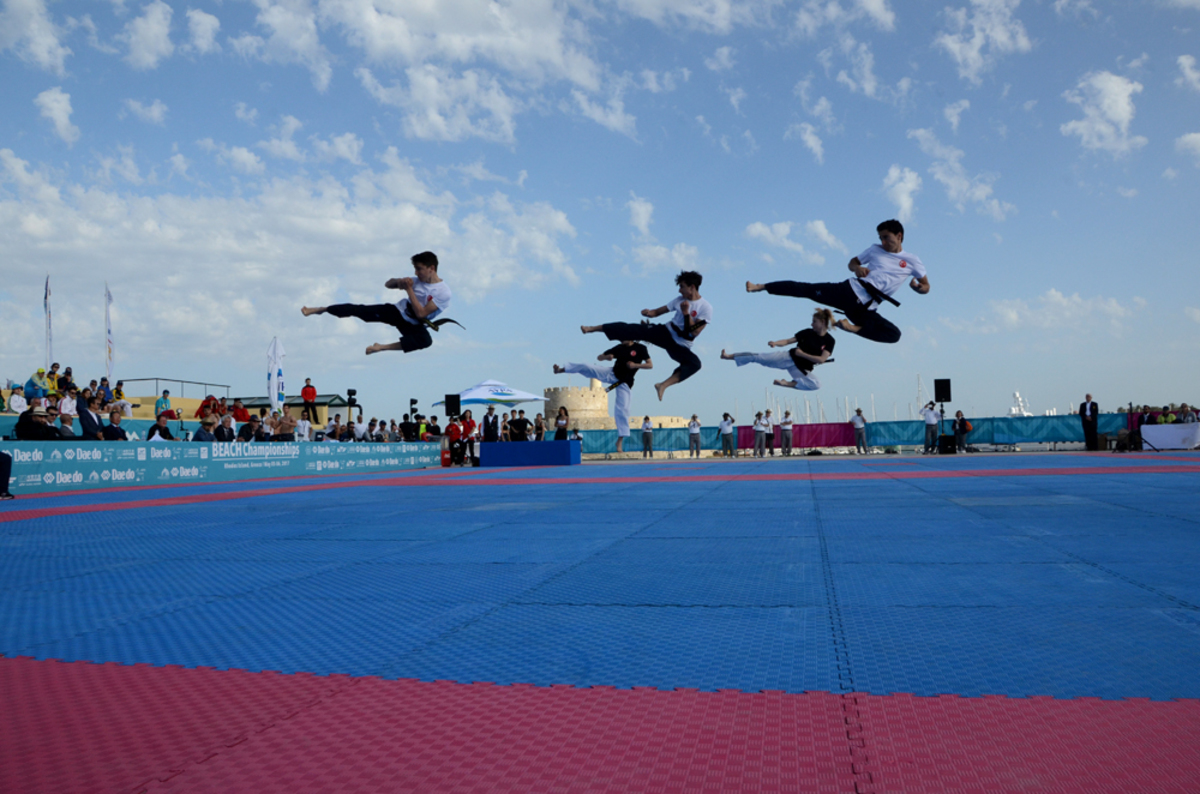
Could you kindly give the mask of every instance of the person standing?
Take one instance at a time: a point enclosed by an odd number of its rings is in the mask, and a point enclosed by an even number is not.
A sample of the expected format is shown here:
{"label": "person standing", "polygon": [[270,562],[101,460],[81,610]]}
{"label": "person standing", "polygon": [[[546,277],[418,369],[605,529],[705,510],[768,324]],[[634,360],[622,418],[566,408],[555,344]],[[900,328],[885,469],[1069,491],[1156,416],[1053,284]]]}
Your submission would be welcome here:
{"label": "person standing", "polygon": [[475,456],[475,445],[477,425],[473,418],[472,412],[468,409],[463,412],[461,423],[462,429],[462,437],[465,447],[467,456],[473,460]]}
{"label": "person standing", "polygon": [[699,459],[701,450],[701,425],[698,421],[697,415],[693,414],[688,424],[689,452],[689,458],[694,456]]}
{"label": "person standing", "polygon": [[515,418],[508,420],[510,440],[524,442],[529,440],[529,434],[531,423],[526,419],[524,410],[518,410],[518,414]]}
{"label": "person standing", "polygon": [[718,428],[722,444],[722,454],[726,457],[736,457],[736,446],[734,442],[734,421],[729,413],[724,413]]}
{"label": "person standing", "polygon": [[560,406],[555,421],[555,433],[554,440],[559,441],[564,440],[568,440],[569,412],[566,406]]}
{"label": "person standing", "polygon": [[11,500],[16,497],[9,490],[9,484],[11,477],[12,463],[13,461],[12,456],[5,452],[0,451],[0,500]]}
{"label": "person standing", "polygon": [[535,441],[544,441],[547,427],[545,419],[542,413],[538,413],[535,418],[534,425],[534,437]]}
{"label": "person standing", "polygon": [[766,429],[766,448],[770,456],[774,456],[774,446],[776,421],[773,415],[771,409],[767,409],[764,415],[764,422]]}
{"label": "person standing", "polygon": [[1086,394],[1084,402],[1078,407],[1087,451],[1096,451],[1099,447],[1097,430],[1098,424],[1098,404],[1094,402],[1091,394]]}
{"label": "person standing", "polygon": [[495,415],[495,406],[489,405],[482,420],[482,442],[498,442],[500,438],[499,418]]}
{"label": "person standing", "polygon": [[923,454],[936,454],[938,450],[938,443],[939,427],[941,418],[935,407],[935,403],[931,401],[922,409],[921,413],[924,419],[925,427],[925,442]]}
{"label": "person standing", "polygon": [[755,416],[754,427],[755,438],[754,445],[754,457],[758,458],[765,457],[766,431],[766,425],[764,422],[762,412],[757,412]]}
{"label": "person standing", "polygon": [[303,402],[303,409],[308,412],[311,421],[315,421],[317,416],[317,408],[316,404],[317,394],[317,390],[312,386],[310,378],[305,378],[305,385],[301,391],[301,398]]}
{"label": "person standing", "polygon": [[296,423],[295,432],[295,436],[296,440],[304,442],[311,441],[312,433],[312,423],[310,419],[311,414],[308,409],[302,409],[300,420]]}
{"label": "person standing", "polygon": [[955,438],[956,450],[961,453],[967,452],[966,438],[967,434],[973,429],[971,424],[964,416],[963,411],[957,411],[952,425]]}
{"label": "person standing", "polygon": [[861,454],[867,454],[869,451],[867,444],[866,431],[866,421],[861,408],[857,408],[855,414],[851,419],[851,423],[854,429],[856,449],[856,453]]}
{"label": "person standing", "polygon": [[655,385],[660,402],[666,389],[691,377],[701,369],[701,362],[692,349],[693,341],[713,319],[712,305],[701,296],[699,291],[703,276],[695,271],[683,271],[674,279],[680,294],[663,306],[653,309],[645,309],[640,313],[647,318],[654,318],[675,311],[675,315],[667,324],[635,323],[610,323],[594,326],[580,326],[583,333],[603,332],[611,341],[642,341],[661,347],[679,365],[667,379]]}
{"label": "person standing", "polygon": [[643,458],[653,458],[653,425],[649,417],[645,415],[641,428],[642,432],[643,450]]}
{"label": "person standing", "polygon": [[793,431],[794,423],[789,410],[785,410],[784,416],[779,425],[781,436],[781,450],[783,456],[791,456],[793,440]]}

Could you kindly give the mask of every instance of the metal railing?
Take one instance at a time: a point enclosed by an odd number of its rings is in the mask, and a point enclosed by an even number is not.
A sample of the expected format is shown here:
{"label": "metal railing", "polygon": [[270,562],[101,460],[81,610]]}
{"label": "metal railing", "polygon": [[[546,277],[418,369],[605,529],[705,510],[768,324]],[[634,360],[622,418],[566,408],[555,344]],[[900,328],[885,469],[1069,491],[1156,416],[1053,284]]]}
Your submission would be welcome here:
{"label": "metal railing", "polygon": [[151,382],[155,383],[154,396],[160,395],[162,390],[159,382],[171,384],[179,384],[179,392],[178,397],[186,397],[185,390],[185,385],[198,385],[203,387],[201,399],[211,393],[209,388],[224,389],[226,398],[228,398],[231,386],[227,385],[211,383],[162,378],[141,378],[135,379],[123,378],[122,382],[127,386],[132,383],[141,382]]}

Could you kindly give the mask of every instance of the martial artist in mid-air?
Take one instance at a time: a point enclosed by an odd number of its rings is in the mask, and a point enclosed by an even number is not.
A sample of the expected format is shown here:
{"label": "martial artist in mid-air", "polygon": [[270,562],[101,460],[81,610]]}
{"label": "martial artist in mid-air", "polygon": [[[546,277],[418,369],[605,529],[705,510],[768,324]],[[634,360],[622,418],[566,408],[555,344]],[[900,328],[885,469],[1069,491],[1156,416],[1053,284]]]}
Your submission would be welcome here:
{"label": "martial artist in mid-air", "polygon": [[877,308],[884,301],[900,305],[892,296],[907,280],[912,289],[920,294],[928,294],[930,286],[925,267],[918,257],[903,250],[904,229],[898,220],[886,220],[877,227],[880,243],[870,247],[849,262],[849,269],[856,276],[844,282],[830,283],[810,283],[783,281],[758,284],[747,281],[746,292],[766,291],[770,294],[804,298],[841,310],[847,318],[836,323],[839,328],[877,342],[894,343],[902,337],[899,328],[878,314]]}
{"label": "martial artist in mid-air", "polygon": [[444,323],[460,324],[450,319],[435,320],[450,306],[451,290],[438,273],[438,258],[434,253],[426,251],[410,257],[416,277],[391,278],[385,284],[385,288],[403,290],[407,293],[399,302],[373,305],[337,304],[324,307],[301,307],[305,316],[327,312],[338,318],[355,317],[368,323],[380,323],[392,326],[400,333],[401,340],[388,344],[373,344],[365,349],[367,355],[387,350],[399,350],[406,353],[430,347],[432,343],[430,329],[437,331]]}
{"label": "martial artist in mid-air", "polygon": [[806,391],[814,391],[820,388],[820,381],[811,374],[814,366],[829,361],[835,345],[835,338],[827,331],[833,323],[833,313],[827,309],[817,309],[814,313],[810,328],[802,330],[790,338],[768,342],[768,347],[779,348],[795,343],[795,348],[768,353],[742,353],[728,354],[722,349],[721,358],[725,360],[734,360],[739,367],[753,362],[766,367],[786,370],[792,376],[792,380],[778,379],[774,380],[775,385]]}
{"label": "martial artist in mid-air", "polygon": [[564,366],[554,365],[554,374],[581,374],[609,385],[609,391],[615,391],[614,411],[617,430],[616,452],[623,452],[623,440],[630,435],[629,416],[631,401],[631,391],[637,371],[641,369],[651,369],[653,364],[647,348],[639,342],[628,340],[614,346],[597,357],[597,361],[614,361],[613,366],[601,366],[583,363],[568,363]]}
{"label": "martial artist in mid-air", "polygon": [[660,402],[666,389],[689,378],[701,369],[701,362],[691,349],[693,342],[711,320],[713,314],[711,304],[701,297],[699,290],[702,282],[702,275],[693,271],[684,271],[674,278],[680,294],[667,304],[655,309],[645,309],[640,313],[648,319],[674,311],[676,315],[666,324],[636,323],[610,323],[594,326],[580,326],[583,333],[603,332],[611,341],[642,341],[661,347],[679,365],[667,379],[654,385]]}

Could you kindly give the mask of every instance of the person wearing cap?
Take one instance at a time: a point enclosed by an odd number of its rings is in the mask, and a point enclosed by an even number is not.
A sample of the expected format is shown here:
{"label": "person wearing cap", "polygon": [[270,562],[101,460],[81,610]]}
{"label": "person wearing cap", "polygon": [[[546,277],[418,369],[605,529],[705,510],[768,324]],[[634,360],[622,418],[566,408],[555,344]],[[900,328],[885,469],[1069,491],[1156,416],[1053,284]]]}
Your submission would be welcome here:
{"label": "person wearing cap", "polygon": [[26,383],[24,389],[25,397],[30,400],[36,398],[44,398],[47,394],[49,387],[46,378],[46,372],[44,368],[38,368]]}
{"label": "person wearing cap", "polygon": [[13,387],[11,391],[7,409],[9,413],[21,414],[28,410],[29,404],[24,396],[22,387]]}
{"label": "person wearing cap", "polygon": [[59,370],[60,364],[56,362],[51,364],[50,370],[46,375],[46,381],[48,385],[49,393],[54,396],[61,393],[58,388]]}
{"label": "person wearing cap", "polygon": [[866,436],[866,421],[861,408],[857,408],[855,414],[850,421],[854,428],[856,448],[856,453],[866,454],[868,450]]}
{"label": "person wearing cap", "polygon": [[147,433],[146,441],[163,441],[167,442],[176,441],[170,431],[167,423],[169,419],[165,413],[160,413],[155,424],[151,426]]}
{"label": "person wearing cap", "polygon": [[736,447],[734,437],[734,430],[735,424],[734,420],[729,413],[724,413],[721,421],[718,426],[718,430],[721,440],[723,457],[736,457]]}
{"label": "person wearing cap", "polygon": [[779,424],[781,439],[781,450],[783,456],[790,456],[792,452],[794,422],[791,415],[790,410],[785,410],[783,418]]}
{"label": "person wearing cap", "polygon": [[205,417],[201,421],[201,427],[192,436],[192,442],[207,442],[211,443],[217,440],[213,432],[216,425],[216,421],[214,417],[210,415]]}
{"label": "person wearing cap", "polygon": [[245,443],[250,442],[260,442],[264,441],[268,438],[263,432],[260,419],[257,415],[251,415],[248,422],[242,425],[237,434],[236,441]]}
{"label": "person wearing cap", "polygon": [[171,405],[169,390],[164,389],[160,398],[156,399],[154,411],[156,417],[168,412],[168,419],[175,418]]}
{"label": "person wearing cap", "polygon": [[104,427],[103,432],[104,439],[108,441],[124,441],[128,440],[128,436],[124,428],[120,426],[122,415],[121,411],[115,409],[110,411],[109,416],[110,423]]}
{"label": "person wearing cap", "polygon": [[766,429],[766,435],[765,440],[766,444],[766,448],[770,456],[774,456],[774,447],[776,422],[771,409],[766,409],[764,417],[764,422]]}
{"label": "person wearing cap", "polygon": [[698,416],[693,414],[688,424],[689,456],[699,458],[701,451],[701,425],[698,420]]}
{"label": "person wearing cap", "polygon": [[57,429],[49,423],[49,414],[41,405],[37,405],[22,414],[14,428],[14,433],[18,440],[31,441],[46,441],[57,440],[61,437]]}

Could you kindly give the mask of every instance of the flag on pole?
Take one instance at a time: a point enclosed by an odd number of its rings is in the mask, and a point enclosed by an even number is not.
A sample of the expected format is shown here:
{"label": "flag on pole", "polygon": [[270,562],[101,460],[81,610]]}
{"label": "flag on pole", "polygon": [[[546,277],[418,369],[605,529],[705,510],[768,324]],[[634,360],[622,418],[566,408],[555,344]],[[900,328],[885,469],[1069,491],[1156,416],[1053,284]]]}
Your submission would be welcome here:
{"label": "flag on pole", "polygon": [[105,308],[106,334],[106,372],[110,383],[113,383],[114,357],[114,340],[113,331],[110,313],[110,308],[113,303],[113,298],[106,282],[105,284],[105,299],[106,303]]}
{"label": "flag on pole", "polygon": [[268,396],[273,410],[281,410],[285,400],[285,389],[283,369],[283,359],[286,355],[283,344],[275,336],[268,349]]}
{"label": "flag on pole", "polygon": [[53,357],[52,352],[52,328],[50,298],[51,298],[50,278],[47,274],[45,285],[44,298],[44,306],[46,329],[46,361],[45,368],[48,373]]}

